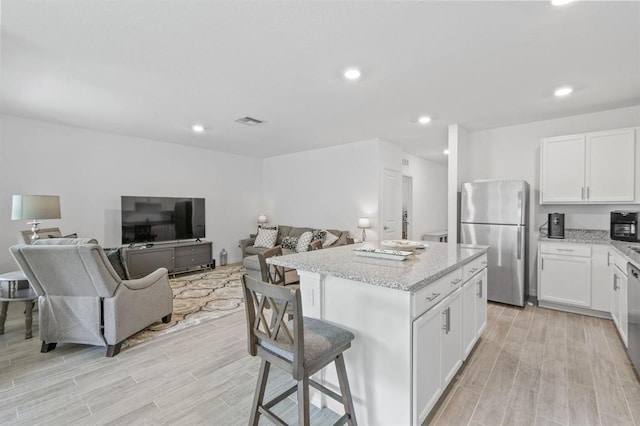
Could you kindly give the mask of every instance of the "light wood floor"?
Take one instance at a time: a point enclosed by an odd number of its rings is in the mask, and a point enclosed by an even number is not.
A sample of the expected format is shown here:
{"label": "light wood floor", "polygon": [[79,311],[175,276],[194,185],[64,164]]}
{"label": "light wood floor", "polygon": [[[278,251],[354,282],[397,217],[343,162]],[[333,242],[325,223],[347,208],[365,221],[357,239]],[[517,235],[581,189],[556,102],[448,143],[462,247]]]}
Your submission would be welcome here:
{"label": "light wood floor", "polygon": [[[105,358],[105,348],[66,344],[47,354],[40,354],[36,326],[33,340],[24,340],[23,304],[11,303],[4,336],[0,336],[0,424],[185,424],[246,425],[260,361],[246,352],[244,316],[241,312],[127,349],[114,358]],[[524,310],[490,304],[487,331],[430,421],[440,425],[474,424],[490,425],[577,424],[640,424],[640,388],[610,321],[530,307]],[[291,425],[297,423],[295,400],[286,399],[276,409]],[[311,424],[331,424],[338,416],[326,409],[314,409]],[[290,379],[274,368],[268,392],[272,393],[289,385]]]}

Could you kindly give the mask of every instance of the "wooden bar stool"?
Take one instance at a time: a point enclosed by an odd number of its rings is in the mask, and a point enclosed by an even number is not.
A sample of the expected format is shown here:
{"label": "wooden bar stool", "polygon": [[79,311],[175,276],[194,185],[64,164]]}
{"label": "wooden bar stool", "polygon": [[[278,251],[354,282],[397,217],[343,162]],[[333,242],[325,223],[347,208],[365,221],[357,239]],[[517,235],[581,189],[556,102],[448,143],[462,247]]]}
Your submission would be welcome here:
{"label": "wooden bar stool", "polygon": [[[261,414],[276,424],[285,425],[287,424],[269,409],[297,391],[299,425],[310,425],[309,384],[344,405],[345,414],[334,424],[357,425],[342,352],[351,347],[351,342],[355,336],[349,331],[319,320],[302,316],[302,308],[299,288],[285,287],[256,280],[245,274],[243,278],[243,287],[247,320],[248,349],[251,356],[260,356],[262,360],[251,411],[250,425],[257,425]],[[272,363],[290,373],[297,384],[267,402],[263,402],[270,367]],[[334,392],[309,377],[332,362],[335,362],[342,396]],[[288,323],[285,319],[285,314],[293,313],[293,319]],[[267,320],[265,310],[271,310],[272,320]]]}

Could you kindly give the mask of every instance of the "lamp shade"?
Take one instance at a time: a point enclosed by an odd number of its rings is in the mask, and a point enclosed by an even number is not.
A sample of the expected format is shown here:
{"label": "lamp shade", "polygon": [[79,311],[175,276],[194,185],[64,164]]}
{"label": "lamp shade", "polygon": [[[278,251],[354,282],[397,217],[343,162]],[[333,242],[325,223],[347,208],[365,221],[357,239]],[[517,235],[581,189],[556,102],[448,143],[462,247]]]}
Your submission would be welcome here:
{"label": "lamp shade", "polygon": [[368,217],[360,217],[358,221],[358,228],[360,228],[365,229],[370,228],[370,221]]}
{"label": "lamp shade", "polygon": [[263,214],[262,214],[258,216],[258,223],[267,223],[267,216]]}
{"label": "lamp shade", "polygon": [[61,219],[60,206],[60,201],[59,196],[43,195],[13,195],[12,202],[12,211],[11,220],[18,220],[53,219]]}

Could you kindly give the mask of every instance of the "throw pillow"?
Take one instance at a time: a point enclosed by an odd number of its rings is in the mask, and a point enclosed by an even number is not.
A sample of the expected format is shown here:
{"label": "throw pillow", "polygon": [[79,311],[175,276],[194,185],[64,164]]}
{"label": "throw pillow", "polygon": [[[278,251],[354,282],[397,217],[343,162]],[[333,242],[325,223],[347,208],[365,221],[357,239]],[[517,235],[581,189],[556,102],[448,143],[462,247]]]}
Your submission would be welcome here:
{"label": "throw pillow", "polygon": [[78,237],[77,233],[74,233],[63,236],[59,236],[54,234],[48,234],[48,238],[78,238]]}
{"label": "throw pillow", "polygon": [[304,252],[308,251],[308,247],[310,242],[311,242],[313,236],[312,232],[308,231],[306,232],[305,232],[299,237],[298,242],[296,249],[297,252]]}
{"label": "throw pillow", "polygon": [[331,232],[327,232],[326,237],[326,238],[323,243],[323,248],[325,248],[332,245],[334,243],[340,238]]}
{"label": "throw pillow", "polygon": [[260,228],[256,237],[254,245],[255,248],[273,248],[277,239],[278,231],[277,229],[268,229]]}
{"label": "throw pillow", "polygon": [[129,278],[127,271],[122,258],[121,253],[119,248],[103,248],[105,254],[113,267],[115,271],[122,280],[128,280]]}
{"label": "throw pillow", "polygon": [[324,241],[326,239],[327,235],[327,231],[325,230],[314,230],[313,233],[312,242],[315,241],[320,240]]}
{"label": "throw pillow", "polygon": [[298,237],[284,236],[282,239],[280,246],[284,249],[296,250],[299,238]]}

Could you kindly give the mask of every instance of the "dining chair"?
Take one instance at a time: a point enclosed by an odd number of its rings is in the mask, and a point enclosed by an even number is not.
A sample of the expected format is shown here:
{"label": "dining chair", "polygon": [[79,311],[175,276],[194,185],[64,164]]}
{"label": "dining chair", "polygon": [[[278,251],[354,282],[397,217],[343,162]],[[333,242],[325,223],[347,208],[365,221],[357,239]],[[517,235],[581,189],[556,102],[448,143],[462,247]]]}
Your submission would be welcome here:
{"label": "dining chair", "polygon": [[[351,346],[351,342],[355,337],[352,332],[320,320],[302,316],[300,289],[258,281],[245,274],[242,283],[245,302],[249,355],[261,357],[261,364],[252,405],[249,425],[258,425],[260,416],[264,416],[272,422],[279,425],[287,424],[270,409],[297,391],[298,413],[298,425],[310,425],[309,385],[343,404],[345,413],[334,424],[357,424],[343,356],[343,352]],[[296,384],[264,403],[265,392],[272,363],[290,373]],[[310,377],[332,362],[335,363],[341,395],[329,389]],[[285,315],[290,312],[294,313],[291,321],[285,321]],[[268,319],[270,313],[272,318]]]}

